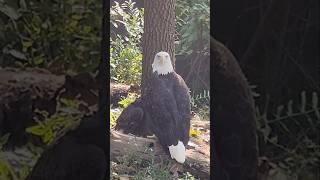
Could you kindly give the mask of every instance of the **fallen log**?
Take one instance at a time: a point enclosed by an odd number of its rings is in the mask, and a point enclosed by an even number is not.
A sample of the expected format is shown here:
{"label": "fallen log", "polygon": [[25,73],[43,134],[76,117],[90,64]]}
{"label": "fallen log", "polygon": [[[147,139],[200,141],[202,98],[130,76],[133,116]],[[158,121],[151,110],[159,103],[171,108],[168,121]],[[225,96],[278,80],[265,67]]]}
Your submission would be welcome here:
{"label": "fallen log", "polygon": [[86,113],[86,115],[90,115],[97,111],[96,104],[97,106],[98,99],[97,90],[98,92],[97,82],[92,74],[88,73],[82,73],[71,76],[57,75],[53,74],[47,70],[38,68],[0,68],[0,136],[7,134],[11,135],[5,147],[7,149],[11,149],[24,145],[27,141],[31,141],[37,144],[42,145],[38,138],[26,133],[25,129],[35,124],[35,119],[43,120],[43,117],[36,110],[47,111],[49,116],[55,113],[59,98],[80,101],[79,110]]}
{"label": "fallen log", "polygon": [[33,119],[36,115],[35,110],[37,109],[45,111],[52,115],[56,110],[56,97],[64,82],[64,76],[59,76],[52,74],[46,70],[38,68],[27,68],[23,69],[11,68],[0,68],[0,136],[7,133],[11,134],[8,142],[6,148],[12,148],[17,145],[18,146],[23,145],[27,139],[25,128],[35,123]]}
{"label": "fallen log", "polygon": [[[128,154],[136,154],[139,158],[146,159],[153,159],[156,164],[165,160],[169,160],[173,161],[164,151],[158,143],[157,139],[153,137],[146,137],[148,138],[139,137],[121,133],[117,131],[111,130],[110,135],[110,160],[116,161],[118,156],[122,156]],[[186,161],[183,166],[184,171],[187,171],[194,175],[198,178],[203,179],[210,179],[210,157],[207,155],[201,153],[194,149],[190,149],[189,150],[187,146],[186,157]]]}

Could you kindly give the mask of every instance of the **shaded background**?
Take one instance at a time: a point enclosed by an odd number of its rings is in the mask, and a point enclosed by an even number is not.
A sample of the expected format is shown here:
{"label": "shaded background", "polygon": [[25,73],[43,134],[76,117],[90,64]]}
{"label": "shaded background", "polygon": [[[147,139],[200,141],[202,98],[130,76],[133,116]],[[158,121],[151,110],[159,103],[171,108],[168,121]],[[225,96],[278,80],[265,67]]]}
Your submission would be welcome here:
{"label": "shaded background", "polygon": [[234,1],[212,1],[212,20],[213,27],[212,32],[214,37],[225,44],[235,55],[254,92],[257,115],[260,156],[266,156],[269,162],[275,163],[268,168],[274,169],[275,164],[283,170],[286,175],[282,177],[274,177],[271,179],[319,179],[319,142],[319,125],[320,120],[318,99],[320,90],[319,86],[320,82],[319,38],[319,0],[309,0],[305,1],[293,0],[272,1],[268,0],[244,0]]}

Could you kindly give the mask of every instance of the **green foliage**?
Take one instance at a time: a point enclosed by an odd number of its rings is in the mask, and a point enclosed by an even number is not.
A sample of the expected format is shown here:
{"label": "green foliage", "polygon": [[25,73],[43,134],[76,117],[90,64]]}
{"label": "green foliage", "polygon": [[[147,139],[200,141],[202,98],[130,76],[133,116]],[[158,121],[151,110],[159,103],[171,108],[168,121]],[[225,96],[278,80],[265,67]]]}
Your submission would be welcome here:
{"label": "green foliage", "polygon": [[[116,168],[112,166],[121,166],[122,171],[127,172],[129,172],[125,170],[128,169],[131,173],[129,175],[130,177],[132,173],[132,179],[137,180],[153,179],[158,180],[163,180],[174,179],[174,177],[170,174],[170,170],[169,170],[172,164],[168,160],[164,160],[161,164],[157,163],[154,162],[154,159],[147,160],[143,159],[137,155],[135,154],[128,154],[126,155],[117,157],[117,163],[112,162],[111,164],[111,168],[110,179],[117,179],[116,177],[123,174],[116,172]],[[176,179],[181,180],[195,180],[195,177],[191,174],[189,172],[185,172],[178,178]],[[146,151],[148,151],[148,149],[146,146]]]}
{"label": "green foliage", "polygon": [[318,131],[320,127],[320,115],[319,117],[320,106],[318,102],[318,95],[315,91],[308,99],[306,94],[303,90],[299,103],[295,103],[291,100],[285,105],[280,105],[270,113],[270,110],[267,102],[262,113],[258,107],[257,110],[257,121],[260,143],[260,152],[267,152],[267,155],[271,157],[277,161],[281,169],[285,170],[290,176],[297,177],[292,179],[301,179],[299,177],[311,177],[316,175],[312,173],[316,170],[320,162],[320,149]]}
{"label": "green foliage", "polygon": [[54,143],[69,131],[74,128],[78,126],[83,115],[78,109],[77,102],[69,100],[63,99],[62,98],[60,102],[58,105],[58,112],[49,117],[47,113],[42,111],[36,111],[41,114],[45,119],[44,121],[38,121],[38,124],[35,125],[27,128],[26,131],[27,132],[34,135],[41,137],[42,141],[46,144],[49,145]]}
{"label": "green foliage", "polygon": [[[36,112],[42,120],[36,120],[37,124],[26,129],[26,132],[40,137],[47,146],[54,144],[60,138],[72,129],[78,126],[83,116],[82,112],[78,111],[79,103],[78,101],[63,99],[59,99],[57,107],[57,112],[49,117],[48,112],[36,110]],[[29,142],[24,146],[13,151],[0,151],[0,179],[24,180],[35,164],[40,155],[43,151],[43,149],[35,146]],[[8,134],[0,137],[0,149],[7,141],[9,136]]]}
{"label": "green foliage", "polygon": [[13,169],[9,168],[6,162],[2,156],[2,153],[0,153],[0,179],[14,179],[14,180],[18,179],[15,174],[12,170]]}
{"label": "green foliage", "polygon": [[195,180],[195,177],[191,174],[189,172],[185,172],[187,173],[184,173],[182,178],[179,178],[179,180]]}
{"label": "green foliage", "polygon": [[27,1],[23,0],[10,0],[0,1],[0,49],[3,53],[0,54],[0,65],[5,66],[34,66],[47,68],[56,72],[62,72],[69,71],[78,72],[91,70],[96,67],[100,57],[99,55],[101,16],[100,12],[102,3],[91,0],[77,1],[71,0],[41,1],[31,0]]}
{"label": "green foliage", "polygon": [[201,120],[210,120],[210,91],[208,91],[204,90],[203,93],[196,94],[193,92],[191,96],[191,110],[197,112]]}
{"label": "green foliage", "polygon": [[130,104],[135,101],[136,98],[135,94],[131,93],[130,94],[129,92],[127,97],[122,99],[122,100],[117,103],[120,105],[122,105],[123,108],[125,108]]}
{"label": "green foliage", "polygon": [[191,94],[191,108],[195,110],[200,108],[204,106],[210,106],[210,91],[204,90],[203,93],[196,94],[194,93]]}
{"label": "green foliage", "polygon": [[[121,4],[115,1],[115,5],[111,7],[110,12],[110,21],[112,25],[116,28],[118,28],[120,24],[124,25],[125,28],[128,33],[128,36],[121,37],[127,41],[131,41],[136,44],[140,43],[141,41],[142,36],[143,32],[143,22],[144,24],[143,17],[143,9],[139,9],[135,7],[135,3],[130,0],[126,1]],[[116,18],[120,16],[122,18]]]}
{"label": "green foliage", "polygon": [[27,144],[13,151],[0,151],[0,179],[11,180],[25,180],[32,168],[34,166],[42,151],[41,149],[34,146],[30,143],[27,143]]}
{"label": "green foliage", "polygon": [[2,152],[3,145],[7,143],[9,136],[9,134],[7,134],[1,137],[0,138],[0,179],[4,179],[8,178],[8,177],[12,179],[16,178],[15,175],[16,177],[15,173],[13,173],[12,169],[9,168],[5,159],[4,160],[3,150]]}
{"label": "green foliage", "polygon": [[[111,42],[110,55],[111,80],[116,83],[123,83],[128,84],[132,83],[136,84],[140,84],[142,67],[142,56],[141,39],[143,32],[143,9],[139,9],[134,6],[134,2],[130,0],[120,4],[115,1],[115,5],[111,7],[110,14],[111,37],[110,42]],[[200,52],[205,54],[209,54],[209,29],[210,9],[208,0],[202,0],[194,2],[190,5],[187,1],[177,0],[176,5],[177,32],[176,51],[177,54],[190,54],[194,52]],[[112,30],[114,29],[123,27],[127,33],[120,32],[121,34]]]}
{"label": "green foliage", "polygon": [[161,168],[163,169],[154,168],[153,166],[148,166],[148,168],[143,171],[139,171],[136,176],[135,174],[134,180],[138,180],[153,179],[163,180],[167,180],[172,178],[168,169]]}
{"label": "green foliage", "polygon": [[176,0],[176,17],[178,37],[178,41],[176,41],[176,54],[190,54],[195,51],[199,51],[203,53],[209,53],[210,19],[210,1],[208,0],[189,1],[181,0]]}
{"label": "green foliage", "polygon": [[10,136],[10,134],[6,134],[0,137],[0,151],[3,147],[7,142]]}
{"label": "green foliage", "polygon": [[123,110],[117,109],[111,109],[111,106],[110,108],[110,130],[115,124],[116,126],[116,122],[122,111]]}
{"label": "green foliage", "polygon": [[[141,42],[141,39],[143,31],[143,9],[139,9],[134,6],[134,2],[130,0],[120,4],[115,1],[116,5],[112,6],[110,10],[110,25],[116,28],[124,26],[128,34],[124,35],[120,35],[115,32],[111,32],[110,42],[111,46],[110,51],[110,70],[111,80],[117,83],[123,83],[128,84],[132,83],[136,84],[140,84],[142,67],[142,50],[139,46]],[[115,36],[112,35],[115,34]]]}
{"label": "green foliage", "polygon": [[142,56],[141,52],[135,45],[129,44],[125,45],[123,39],[118,38],[113,41],[111,41],[111,46],[115,46],[111,48],[110,49],[110,53],[111,59],[110,66],[111,76],[111,80],[117,83],[131,84],[132,83],[136,84],[140,84],[142,71]]}
{"label": "green foliage", "polygon": [[[132,169],[134,177],[131,179],[137,180],[154,179],[161,180],[165,180],[172,179],[172,177],[170,174],[168,166],[169,165],[168,161],[163,162],[161,166],[160,166],[155,163],[153,158],[149,160],[145,160],[140,158],[137,154],[133,153],[122,156],[117,157],[118,164],[122,166],[122,169],[126,169],[128,168]],[[114,174],[118,174],[117,172],[113,172]],[[148,151],[148,149],[146,146],[146,151]]]}
{"label": "green foliage", "polygon": [[121,108],[112,109],[112,107],[110,107],[110,128],[111,128],[115,125],[117,120],[124,108],[125,108],[130,104],[135,101],[136,97],[136,95],[132,93],[128,93],[128,96],[127,97],[122,99],[122,100],[117,103],[122,106],[121,107]]}

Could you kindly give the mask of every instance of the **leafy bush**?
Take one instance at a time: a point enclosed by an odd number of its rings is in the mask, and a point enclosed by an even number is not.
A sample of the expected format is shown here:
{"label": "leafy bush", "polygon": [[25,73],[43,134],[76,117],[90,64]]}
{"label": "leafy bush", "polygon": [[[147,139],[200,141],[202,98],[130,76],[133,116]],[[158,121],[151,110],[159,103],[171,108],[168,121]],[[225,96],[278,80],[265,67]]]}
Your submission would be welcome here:
{"label": "leafy bush", "polygon": [[203,93],[195,94],[193,91],[191,94],[191,109],[196,110],[201,108],[205,106],[210,106],[210,91],[208,91],[204,90]]}
{"label": "leafy bush", "polygon": [[9,168],[5,160],[3,158],[1,153],[0,155],[0,179],[6,179],[8,178],[13,179],[17,179],[16,175],[15,174],[12,170],[12,169]]}
{"label": "leafy bush", "polygon": [[32,169],[40,155],[43,151],[42,149],[35,146],[30,143],[29,143],[13,151],[0,151],[0,179],[7,180],[7,179],[12,180],[25,180],[29,173]]}
{"label": "leafy bush", "polygon": [[9,134],[7,134],[1,137],[0,138],[0,179],[4,179],[10,177],[12,180],[15,176],[15,175],[12,171],[8,166],[6,160],[5,162],[4,156],[2,152],[3,145],[6,144],[9,137]]}
{"label": "leafy bush", "polygon": [[[170,170],[169,170],[172,165],[169,160],[165,160],[160,164],[155,162],[154,159],[155,157],[149,160],[143,159],[139,156],[137,154],[133,153],[134,154],[128,154],[120,157],[120,156],[116,158],[118,162],[111,162],[111,168],[110,179],[117,179],[122,175],[123,177],[124,173],[131,178],[129,179],[140,180],[150,179],[163,180],[173,179],[184,180],[195,180],[195,177],[188,172],[184,173],[178,178],[173,177],[170,173]],[[147,152],[151,150],[147,147],[145,147]]]}
{"label": "leafy bush", "polygon": [[125,108],[130,104],[135,101],[136,97],[135,94],[131,93],[128,93],[127,97],[122,99],[122,100],[117,103],[122,106],[124,108]]}
{"label": "leafy bush", "polygon": [[110,66],[111,80],[117,83],[123,83],[128,84],[132,83],[136,84],[140,84],[142,69],[142,56],[141,39],[143,31],[143,9],[139,9],[134,6],[134,2],[130,1],[126,1],[120,5],[120,4],[115,1],[116,5],[112,6],[110,10],[110,25],[116,29],[124,26],[127,33],[129,34],[118,34],[115,32],[111,32],[111,34],[116,34],[115,36],[111,36],[110,39],[111,46],[110,51]]}
{"label": "leafy bush", "polygon": [[210,92],[205,90],[204,89],[203,93],[195,94],[194,91],[191,95],[191,110],[197,112],[198,116],[199,114],[200,119],[205,120],[210,120]]}
{"label": "leafy bush", "polygon": [[[30,143],[27,143],[27,144],[20,148],[13,151],[2,151],[1,146],[0,149],[0,179],[23,180],[25,179],[40,156],[42,149],[34,146]],[[9,137],[8,134],[1,137],[0,138],[0,144],[4,145]]]}
{"label": "leafy bush", "polygon": [[275,161],[277,161],[279,166],[291,176],[296,177],[291,179],[301,179],[297,177],[311,177],[315,178],[315,174],[312,173],[318,168],[320,161],[320,151],[318,131],[320,127],[320,106],[318,100],[318,95],[315,91],[309,99],[304,91],[301,94],[301,98],[299,103],[294,103],[291,99],[285,106],[281,105],[272,111],[271,112],[267,104],[262,112],[259,110],[262,108],[257,108],[257,123],[259,136],[260,150],[261,153],[270,157]]}
{"label": "leafy bush", "polygon": [[125,108],[130,104],[135,101],[136,97],[136,95],[132,93],[129,93],[127,97],[122,99],[122,100],[117,103],[122,106],[120,108],[112,109],[112,107],[110,107],[110,128],[111,128],[115,125],[117,120],[124,108]]}
{"label": "leafy bush", "polygon": [[114,109],[110,108],[110,130],[115,124],[116,126],[116,122],[122,111],[123,110],[118,109]]}
{"label": "leafy bush", "polygon": [[91,0],[76,1],[72,0],[41,1],[31,0],[27,1],[23,0],[17,0],[7,1],[1,0],[0,5],[0,50],[4,53],[0,53],[0,66],[34,66],[47,68],[53,71],[58,72],[72,71],[77,72],[93,70],[99,61],[100,57],[99,48],[100,50],[100,36],[99,38],[101,23],[101,3]]}
{"label": "leafy bush", "polygon": [[176,0],[176,22],[177,22],[176,26],[178,34],[176,45],[176,54],[190,54],[197,51],[204,53],[209,53],[210,19],[210,1],[208,0],[189,1],[181,0]]}

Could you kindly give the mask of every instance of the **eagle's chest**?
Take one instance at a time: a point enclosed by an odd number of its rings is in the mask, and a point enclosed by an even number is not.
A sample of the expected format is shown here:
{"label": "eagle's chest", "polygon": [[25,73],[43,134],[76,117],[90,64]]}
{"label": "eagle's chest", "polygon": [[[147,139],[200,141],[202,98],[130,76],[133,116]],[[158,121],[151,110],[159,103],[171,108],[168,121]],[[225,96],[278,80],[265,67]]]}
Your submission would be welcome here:
{"label": "eagle's chest", "polygon": [[161,85],[163,88],[164,89],[169,90],[167,91],[171,91],[173,90],[174,82],[171,76],[169,75],[160,75],[159,78]]}

